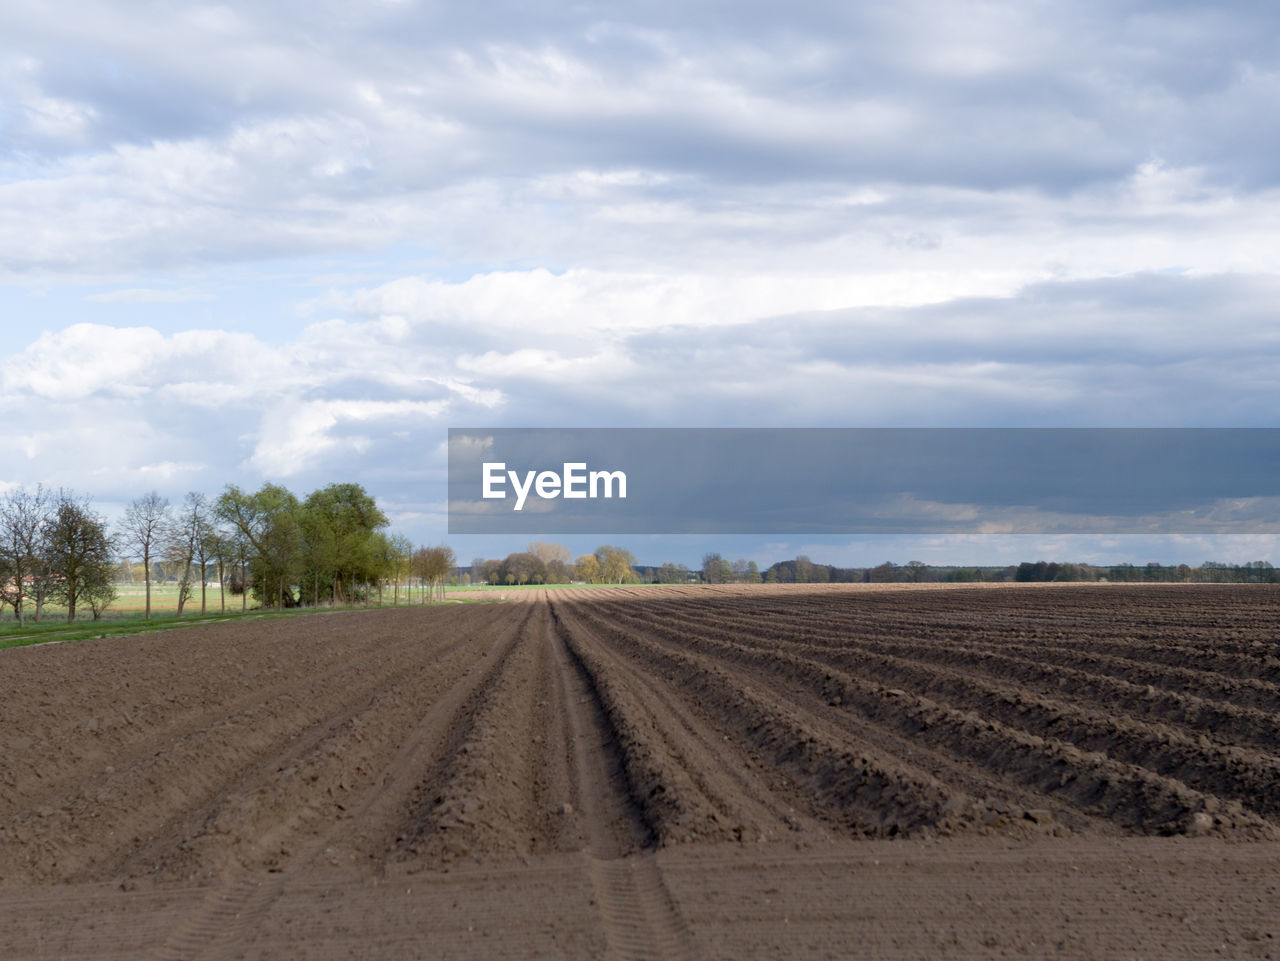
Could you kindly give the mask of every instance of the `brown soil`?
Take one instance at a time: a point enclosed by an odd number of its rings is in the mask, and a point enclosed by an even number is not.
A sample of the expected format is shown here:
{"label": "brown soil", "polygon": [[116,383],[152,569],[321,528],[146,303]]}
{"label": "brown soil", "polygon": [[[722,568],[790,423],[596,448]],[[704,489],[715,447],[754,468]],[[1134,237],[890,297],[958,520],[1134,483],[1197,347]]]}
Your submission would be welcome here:
{"label": "brown soil", "polygon": [[836,587],[601,589],[520,594],[515,602],[322,615],[0,651],[0,958],[670,958],[827,957],[1280,958],[1280,591],[1264,586],[859,589]]}

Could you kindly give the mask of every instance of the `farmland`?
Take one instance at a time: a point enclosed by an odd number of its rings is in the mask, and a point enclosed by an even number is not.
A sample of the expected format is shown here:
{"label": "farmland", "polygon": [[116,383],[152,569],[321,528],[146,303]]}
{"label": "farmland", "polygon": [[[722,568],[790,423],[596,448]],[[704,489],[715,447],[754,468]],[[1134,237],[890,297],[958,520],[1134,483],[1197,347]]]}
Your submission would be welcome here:
{"label": "farmland", "polygon": [[435,957],[841,957],[990,957],[1277,957],[1280,937],[1280,592],[1268,585],[873,587],[787,585],[511,592],[503,603],[405,608],[200,626],[157,634],[0,652],[0,957],[100,958]]}

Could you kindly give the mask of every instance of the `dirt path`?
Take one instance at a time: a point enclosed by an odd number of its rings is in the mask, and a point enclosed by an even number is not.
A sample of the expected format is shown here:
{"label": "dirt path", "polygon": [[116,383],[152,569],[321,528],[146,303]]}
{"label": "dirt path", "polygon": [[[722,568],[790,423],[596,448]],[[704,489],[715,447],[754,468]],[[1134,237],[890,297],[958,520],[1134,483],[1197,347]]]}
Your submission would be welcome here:
{"label": "dirt path", "polygon": [[572,739],[574,793],[580,804],[580,818],[587,840],[587,867],[606,936],[607,957],[621,959],[691,958],[693,946],[687,925],[664,882],[653,851],[655,836],[634,796],[617,732],[608,720],[588,670],[554,630],[550,602],[540,605],[539,617],[543,643],[552,649],[556,668],[559,699]]}
{"label": "dirt path", "polygon": [[856,591],[820,589],[541,592],[504,604],[363,612],[284,622],[260,621],[0,652],[0,958],[240,959],[244,958],[561,957],[618,958],[865,957],[1280,957],[1280,801],[1280,641],[1280,591],[1254,588]]}

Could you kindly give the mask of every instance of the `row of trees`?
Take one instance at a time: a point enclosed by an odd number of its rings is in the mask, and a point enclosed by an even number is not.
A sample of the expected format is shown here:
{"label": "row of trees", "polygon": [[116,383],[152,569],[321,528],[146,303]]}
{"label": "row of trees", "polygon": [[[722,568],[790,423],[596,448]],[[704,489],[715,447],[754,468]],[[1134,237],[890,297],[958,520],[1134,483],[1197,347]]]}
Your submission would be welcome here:
{"label": "row of trees", "polygon": [[506,585],[574,583],[905,583],[948,582],[1075,581],[1280,583],[1280,571],[1264,560],[1237,565],[1208,561],[1198,567],[1152,563],[1142,566],[1123,564],[1106,566],[1044,561],[999,567],[932,566],[916,560],[901,564],[887,562],[871,567],[839,567],[814,562],[805,555],[777,562],[761,573],[755,561],[740,559],[731,562],[716,552],[705,553],[700,571],[670,562],[657,567],[638,567],[630,551],[607,544],[569,564],[570,550],[563,545],[534,542],[523,552],[515,553],[502,560],[475,559],[469,571],[460,568],[457,579],[479,584]]}
{"label": "row of trees", "polygon": [[208,611],[207,584],[216,576],[223,611],[228,587],[246,609],[250,593],[266,608],[368,601],[376,590],[379,600],[389,585],[398,604],[401,585],[419,584],[421,601],[442,592],[456,562],[449,547],[415,547],[407,537],[387,532],[388,519],[359,484],[331,484],[300,499],[282,486],[268,484],[253,493],[230,485],[215,500],[193,491],[177,506],[153,490],[129,504],[116,530],[71,491],[17,488],[0,500],[0,598],[23,624],[30,604],[38,621],[50,599],[65,606],[71,621],[86,602],[96,618],[117,595],[113,582],[119,556],[141,560],[145,587],[145,617],[151,618],[153,580],[160,568],[177,584],[180,615],[199,587],[200,613]]}
{"label": "row of trees", "polygon": [[1024,562],[1014,569],[1012,579],[1018,581],[1105,581],[1163,583],[1280,583],[1280,571],[1268,562],[1259,560],[1239,565],[1208,561],[1197,567],[1185,565],[1164,565],[1154,562],[1141,566],[1126,564],[1107,566],[1039,561],[1034,563]]}
{"label": "row of trees", "polygon": [[111,576],[114,563],[114,544],[105,520],[93,511],[88,501],[65,489],[50,491],[38,486],[33,492],[20,488],[10,492],[0,504],[0,603],[12,608],[19,623],[25,625],[28,603],[34,604],[35,620],[40,620],[45,605],[51,601],[66,606],[69,621],[74,619],[78,607],[88,604],[96,620],[116,596]]}
{"label": "row of trees", "polygon": [[890,562],[867,568],[844,568],[813,562],[808,556],[800,555],[794,559],[774,563],[764,573],[763,578],[766,583],[825,583],[829,582],[854,583],[922,582],[947,580],[954,568],[932,568],[918,561],[911,561],[903,566]]}
{"label": "row of trees", "polygon": [[732,562],[718,554],[713,552],[703,555],[702,580],[707,583],[760,583],[763,579],[755,561],[740,559]]}
{"label": "row of trees", "polygon": [[472,583],[513,586],[532,584],[561,584],[574,583],[607,584],[635,583],[641,581],[634,555],[628,550],[612,545],[604,545],[570,563],[571,552],[563,544],[532,542],[526,551],[511,554],[501,560],[477,558],[472,562],[469,574]]}
{"label": "row of trees", "polygon": [[154,491],[132,503],[126,513],[123,530],[136,555],[143,557],[150,615],[150,553],[155,543],[167,545],[168,556],[178,555],[180,613],[194,573],[202,586],[201,611],[205,610],[204,587],[211,564],[216,567],[220,582],[230,571],[234,591],[244,599],[250,591],[264,607],[290,607],[367,602],[375,589],[380,601],[389,582],[398,604],[401,583],[416,580],[422,587],[422,601],[441,593],[456,561],[450,547],[416,548],[405,535],[388,533],[389,520],[361,485],[338,482],[312,492],[302,500],[280,485],[268,484],[252,493],[231,484],[212,502],[199,493],[188,494],[181,508],[171,514],[169,504]]}
{"label": "row of trees", "polygon": [[151,617],[151,586],[158,570],[177,583],[179,615],[199,588],[201,614],[207,612],[207,585],[214,575],[220,587],[220,605],[225,611],[227,590],[240,597],[243,611],[252,593],[265,608],[367,602],[390,587],[398,604],[402,585],[419,584],[421,601],[442,594],[449,580],[500,585],[576,583],[771,583],[976,581],[1103,581],[1280,583],[1280,572],[1263,560],[1237,566],[1209,561],[1199,567],[1125,564],[1109,566],[1041,561],[1000,568],[932,567],[917,561],[864,568],[843,568],[815,563],[803,555],[773,564],[762,573],[753,560],[730,561],[715,552],[704,554],[701,572],[673,562],[641,569],[629,549],[607,544],[574,560],[564,544],[537,542],[501,560],[475,559],[466,575],[457,569],[450,547],[416,547],[404,536],[387,532],[388,519],[359,484],[339,483],[313,491],[301,500],[282,486],[267,484],[253,493],[230,485],[215,500],[195,491],[175,506],[153,491],[132,502],[114,532],[86,499],[66,490],[16,488],[0,499],[0,601],[24,624],[30,606],[37,621],[50,601],[65,606],[70,621],[87,605],[96,620],[117,595],[113,582],[118,556],[140,559],[146,586],[145,617]]}
{"label": "row of trees", "polygon": [[1280,571],[1264,560],[1235,565],[1207,561],[1197,567],[1186,565],[1163,565],[1153,562],[1143,566],[1128,564],[1109,565],[1063,562],[1028,562],[1000,567],[973,567],[931,566],[915,560],[902,565],[890,562],[867,568],[843,568],[814,563],[802,556],[792,561],[777,562],[765,571],[765,582],[799,583],[842,582],[882,583],[923,582],[1005,582],[1010,581],[1196,583],[1280,583]]}

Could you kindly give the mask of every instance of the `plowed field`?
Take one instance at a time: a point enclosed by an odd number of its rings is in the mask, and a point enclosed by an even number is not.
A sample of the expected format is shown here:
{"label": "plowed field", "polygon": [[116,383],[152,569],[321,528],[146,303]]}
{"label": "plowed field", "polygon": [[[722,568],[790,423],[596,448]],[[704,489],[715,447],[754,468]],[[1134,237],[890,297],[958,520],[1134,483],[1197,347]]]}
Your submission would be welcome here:
{"label": "plowed field", "polygon": [[527,593],[496,603],[251,620],[149,635],[0,651],[0,958],[995,957],[1280,957],[1280,592],[1268,586],[1113,586],[880,589],[837,587],[602,589]]}

